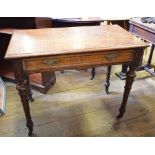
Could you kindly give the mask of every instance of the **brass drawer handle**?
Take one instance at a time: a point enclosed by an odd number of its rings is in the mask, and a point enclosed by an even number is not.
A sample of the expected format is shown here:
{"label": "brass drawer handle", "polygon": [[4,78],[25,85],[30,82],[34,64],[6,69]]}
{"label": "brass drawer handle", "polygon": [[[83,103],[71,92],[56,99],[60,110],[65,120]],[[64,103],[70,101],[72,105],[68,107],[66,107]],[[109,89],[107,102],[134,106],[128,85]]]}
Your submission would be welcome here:
{"label": "brass drawer handle", "polygon": [[108,53],[108,54],[104,56],[106,60],[107,59],[109,61],[111,61],[119,56],[118,55],[117,53]]}
{"label": "brass drawer handle", "polygon": [[49,59],[51,60],[47,59],[49,60],[43,60],[43,63],[49,66],[51,66],[58,63],[58,60],[54,59]]}

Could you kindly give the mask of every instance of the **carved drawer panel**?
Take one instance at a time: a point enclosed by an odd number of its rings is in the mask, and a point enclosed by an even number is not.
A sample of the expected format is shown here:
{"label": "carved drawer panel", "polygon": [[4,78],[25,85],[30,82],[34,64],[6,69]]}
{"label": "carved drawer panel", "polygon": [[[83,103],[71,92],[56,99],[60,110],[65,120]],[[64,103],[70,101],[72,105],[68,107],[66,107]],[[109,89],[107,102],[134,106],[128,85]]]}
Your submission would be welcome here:
{"label": "carved drawer panel", "polygon": [[133,51],[129,50],[130,51],[120,52],[103,52],[105,53],[98,52],[91,54],[86,53],[85,55],[83,54],[77,54],[61,55],[45,57],[37,58],[24,59],[23,64],[24,62],[24,70],[31,72],[39,70],[51,69],[55,70],[56,69],[70,69],[78,67],[93,66],[98,65],[115,64],[125,62],[129,62],[133,60]]}

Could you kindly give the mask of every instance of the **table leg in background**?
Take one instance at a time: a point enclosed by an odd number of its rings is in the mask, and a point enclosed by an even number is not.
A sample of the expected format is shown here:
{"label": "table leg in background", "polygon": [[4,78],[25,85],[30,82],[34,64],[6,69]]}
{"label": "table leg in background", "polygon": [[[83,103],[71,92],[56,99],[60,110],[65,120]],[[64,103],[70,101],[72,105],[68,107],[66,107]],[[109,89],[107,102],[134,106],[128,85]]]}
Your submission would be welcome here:
{"label": "table leg in background", "polygon": [[107,72],[105,86],[105,90],[108,95],[109,93],[110,80],[111,70],[112,66],[107,66]]}

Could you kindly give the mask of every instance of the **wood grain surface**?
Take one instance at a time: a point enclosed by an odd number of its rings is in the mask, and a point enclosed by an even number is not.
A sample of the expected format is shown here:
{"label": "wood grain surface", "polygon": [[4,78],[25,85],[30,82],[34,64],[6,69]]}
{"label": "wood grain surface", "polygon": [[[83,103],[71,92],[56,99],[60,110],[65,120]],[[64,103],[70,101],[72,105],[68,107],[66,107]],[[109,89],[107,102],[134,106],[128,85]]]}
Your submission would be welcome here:
{"label": "wood grain surface", "polygon": [[36,56],[40,56],[55,55],[69,53],[90,52],[95,50],[98,51],[123,49],[140,47],[144,47],[148,46],[148,45],[144,43],[139,39],[136,38],[131,34],[122,28],[116,25],[106,25],[104,26],[97,26],[81,27],[59,28],[60,29],[54,28],[41,29],[27,30],[19,30],[15,31],[9,45],[5,58],[9,59],[14,58],[31,57]]}

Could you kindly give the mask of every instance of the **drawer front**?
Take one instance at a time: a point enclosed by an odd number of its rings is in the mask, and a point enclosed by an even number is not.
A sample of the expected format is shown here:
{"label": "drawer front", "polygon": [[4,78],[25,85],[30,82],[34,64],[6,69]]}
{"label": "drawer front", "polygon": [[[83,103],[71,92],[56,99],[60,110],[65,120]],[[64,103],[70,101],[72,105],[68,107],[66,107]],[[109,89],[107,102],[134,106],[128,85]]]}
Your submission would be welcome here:
{"label": "drawer front", "polygon": [[31,72],[32,71],[38,70],[53,69],[53,70],[60,69],[73,69],[77,67],[93,66],[98,65],[104,65],[121,63],[126,62],[131,62],[133,59],[133,51],[129,50],[131,51],[119,52],[107,52],[101,53],[85,54],[79,55],[81,54],[72,55],[74,54],[67,55],[53,56],[37,58],[24,59],[24,70]]}

